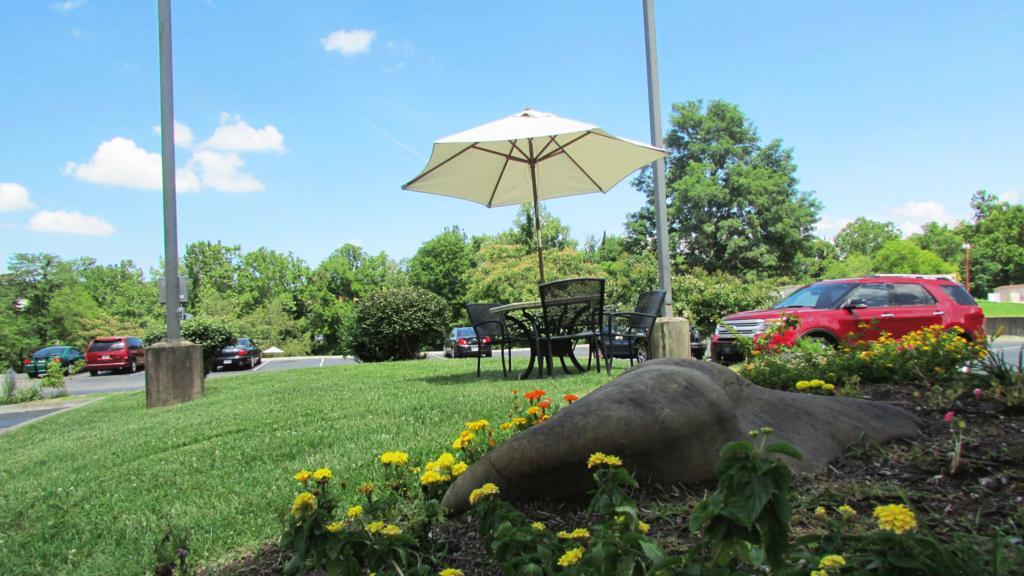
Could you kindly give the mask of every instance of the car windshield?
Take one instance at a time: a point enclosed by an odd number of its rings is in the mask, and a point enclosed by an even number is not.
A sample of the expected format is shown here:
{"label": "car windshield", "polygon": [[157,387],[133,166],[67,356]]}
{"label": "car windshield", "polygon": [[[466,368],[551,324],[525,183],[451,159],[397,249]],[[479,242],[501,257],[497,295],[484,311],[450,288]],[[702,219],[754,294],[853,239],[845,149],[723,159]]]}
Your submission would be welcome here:
{"label": "car windshield", "polygon": [[32,355],[36,358],[41,358],[59,355],[61,355],[63,348],[59,347],[50,347],[39,350]]}
{"label": "car windshield", "polygon": [[456,338],[470,338],[475,337],[475,331],[471,328],[457,328],[456,331]]}
{"label": "car windshield", "polygon": [[857,284],[853,283],[818,283],[799,289],[772,307],[774,309],[797,308],[832,309],[839,305],[841,299]]}
{"label": "car windshield", "polygon": [[107,341],[94,341],[89,347],[89,351],[96,352],[116,350],[120,350],[124,348],[124,342],[121,340],[111,340]]}

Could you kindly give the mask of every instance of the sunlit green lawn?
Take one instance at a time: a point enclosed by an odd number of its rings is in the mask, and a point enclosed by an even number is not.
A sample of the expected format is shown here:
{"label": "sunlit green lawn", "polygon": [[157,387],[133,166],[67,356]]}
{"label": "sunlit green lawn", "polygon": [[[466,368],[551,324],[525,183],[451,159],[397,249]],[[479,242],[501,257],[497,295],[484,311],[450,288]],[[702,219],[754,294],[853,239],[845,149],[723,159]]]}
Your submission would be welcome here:
{"label": "sunlit green lawn", "polygon": [[295,492],[291,476],[297,469],[327,466],[348,483],[372,480],[377,471],[372,459],[385,450],[406,450],[419,461],[445,450],[468,419],[486,418],[498,423],[508,414],[512,390],[542,385],[553,397],[592,390],[610,378],[597,372],[526,383],[502,379],[497,358],[487,362],[484,378],[475,378],[475,360],[422,361],[333,367],[254,374],[208,381],[205,399],[169,408],[146,410],[144,392],[114,395],[84,407],[43,420],[0,437],[0,575],[9,576],[24,574],[137,575],[153,568],[153,543],[166,527],[189,530],[192,559],[204,564],[223,560],[280,534],[280,519]]}
{"label": "sunlit green lawn", "polygon": [[993,302],[982,300],[978,302],[982,309],[986,317],[1020,317],[1024,316],[1024,304],[1020,303],[1002,302]]}

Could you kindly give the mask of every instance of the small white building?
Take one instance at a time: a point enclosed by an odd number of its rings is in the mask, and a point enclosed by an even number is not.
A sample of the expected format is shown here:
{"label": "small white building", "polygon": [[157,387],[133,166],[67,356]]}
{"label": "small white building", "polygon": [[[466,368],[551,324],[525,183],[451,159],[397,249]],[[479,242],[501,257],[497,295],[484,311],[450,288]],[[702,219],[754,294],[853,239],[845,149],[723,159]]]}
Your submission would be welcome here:
{"label": "small white building", "polygon": [[996,287],[993,292],[988,294],[988,300],[994,302],[1019,303],[1024,303],[1024,284],[1018,284],[1014,285],[1008,285]]}

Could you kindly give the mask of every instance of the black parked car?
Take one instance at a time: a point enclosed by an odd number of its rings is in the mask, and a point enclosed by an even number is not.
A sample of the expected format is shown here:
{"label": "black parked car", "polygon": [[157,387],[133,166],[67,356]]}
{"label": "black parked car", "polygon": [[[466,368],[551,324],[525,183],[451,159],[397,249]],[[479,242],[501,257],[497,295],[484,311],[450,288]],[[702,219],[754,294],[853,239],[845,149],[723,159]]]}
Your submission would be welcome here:
{"label": "black parked car", "polygon": [[262,363],[262,350],[249,338],[238,338],[233,342],[223,347],[219,350],[213,365],[213,369],[234,367],[243,368],[252,368]]}
{"label": "black parked car", "polygon": [[[472,327],[458,327],[452,329],[448,335],[444,343],[444,356],[455,358],[462,357],[476,357],[478,344],[475,332]],[[482,343],[479,343],[480,348],[480,352],[483,356],[490,357],[492,356],[491,342],[489,337],[485,337]]]}
{"label": "black parked car", "polygon": [[[604,334],[603,339],[606,349],[610,349],[611,356],[615,358],[629,358],[629,349],[628,340],[621,336],[610,338],[607,333],[607,327],[601,330]],[[690,333],[690,346],[691,356],[696,359],[702,359],[705,352],[706,344],[701,338],[699,332],[696,328],[691,326]],[[647,358],[647,351],[645,339],[641,338],[636,343],[636,359],[640,362],[644,362]]]}
{"label": "black parked car", "polygon": [[30,378],[34,378],[42,376],[46,374],[49,363],[55,359],[60,361],[64,373],[67,374],[71,365],[76,361],[85,357],[81,351],[76,348],[68,346],[53,346],[40,349],[32,354],[30,358],[25,358],[23,367],[24,371]]}

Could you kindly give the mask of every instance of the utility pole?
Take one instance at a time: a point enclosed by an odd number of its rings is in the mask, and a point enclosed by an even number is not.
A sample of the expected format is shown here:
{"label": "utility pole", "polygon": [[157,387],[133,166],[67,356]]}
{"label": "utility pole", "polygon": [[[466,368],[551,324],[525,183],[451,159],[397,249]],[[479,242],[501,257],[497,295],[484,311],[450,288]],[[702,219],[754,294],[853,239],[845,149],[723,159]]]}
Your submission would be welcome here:
{"label": "utility pole", "polygon": [[[672,301],[671,274],[668,245],[667,209],[665,187],[665,165],[664,158],[660,158],[653,165],[653,178],[655,194],[656,220],[656,242],[660,287],[666,294],[664,309],[664,317],[672,317],[673,313]],[[652,144],[658,148],[663,148],[660,114],[660,88],[659,84],[653,0],[643,0],[649,106],[651,137]]]}
{"label": "utility pole", "polygon": [[161,111],[161,140],[165,259],[165,272],[164,276],[166,299],[166,341],[177,342],[180,338],[180,322],[178,312],[179,301],[177,229],[173,101],[171,9],[170,0],[158,0],[160,79]]}

